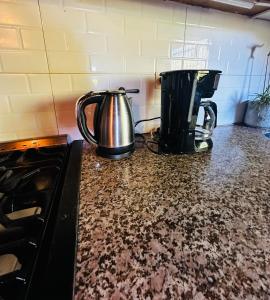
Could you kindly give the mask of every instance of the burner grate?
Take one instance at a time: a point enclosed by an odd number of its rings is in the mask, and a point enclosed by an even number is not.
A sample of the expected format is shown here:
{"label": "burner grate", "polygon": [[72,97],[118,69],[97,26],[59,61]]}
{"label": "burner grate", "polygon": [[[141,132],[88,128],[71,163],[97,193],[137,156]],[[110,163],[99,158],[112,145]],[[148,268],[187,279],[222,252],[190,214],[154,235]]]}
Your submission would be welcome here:
{"label": "burner grate", "polygon": [[22,150],[17,150],[10,152],[4,152],[0,153],[0,249],[0,296],[5,300],[10,300],[25,299],[32,280],[33,273],[38,260],[39,254],[44,245],[45,237],[51,233],[47,231],[48,225],[53,219],[55,214],[54,211],[57,205],[57,199],[61,185],[61,179],[65,170],[65,164],[68,153],[68,147],[63,145],[53,147],[29,148]]}
{"label": "burner grate", "polygon": [[78,194],[82,148],[82,141],[75,141],[69,145],[66,136],[44,138],[4,143],[0,144],[0,300],[26,300],[73,299],[74,267],[76,244]]}

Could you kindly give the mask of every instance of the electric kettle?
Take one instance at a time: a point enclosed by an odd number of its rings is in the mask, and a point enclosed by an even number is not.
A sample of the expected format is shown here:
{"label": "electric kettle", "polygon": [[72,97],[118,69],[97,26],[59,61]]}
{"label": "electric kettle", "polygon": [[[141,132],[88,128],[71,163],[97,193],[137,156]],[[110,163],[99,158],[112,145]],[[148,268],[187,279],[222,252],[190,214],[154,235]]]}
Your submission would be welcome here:
{"label": "electric kettle", "polygon": [[[92,91],[79,98],[76,105],[76,114],[78,127],[84,139],[89,143],[97,144],[97,148],[96,151],[98,155],[112,159],[119,159],[128,157],[134,152],[134,124],[129,100],[125,93],[139,93],[139,89],[126,90],[123,88],[119,88],[119,90],[101,91],[94,92]],[[96,104],[93,120],[93,133],[88,129],[87,125],[86,106]]]}

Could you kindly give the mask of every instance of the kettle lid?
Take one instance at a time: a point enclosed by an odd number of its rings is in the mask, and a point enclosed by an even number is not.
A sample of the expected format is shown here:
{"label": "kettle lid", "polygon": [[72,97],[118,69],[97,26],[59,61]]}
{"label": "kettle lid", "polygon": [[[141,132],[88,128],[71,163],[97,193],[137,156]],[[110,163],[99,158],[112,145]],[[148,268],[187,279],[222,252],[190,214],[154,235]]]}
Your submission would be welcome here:
{"label": "kettle lid", "polygon": [[120,88],[117,90],[106,90],[96,91],[92,92],[92,93],[100,95],[113,94],[126,94],[126,90],[123,88],[124,89]]}
{"label": "kettle lid", "polygon": [[126,94],[126,91],[123,89],[124,90],[120,89],[118,90],[109,90],[105,91],[105,94]]}
{"label": "kettle lid", "polygon": [[92,92],[95,94],[102,95],[111,94],[109,95],[114,94],[120,94],[125,95],[127,93],[139,93],[139,90],[137,89],[131,89],[127,90],[123,87],[121,87],[117,90],[108,90],[100,91]]}

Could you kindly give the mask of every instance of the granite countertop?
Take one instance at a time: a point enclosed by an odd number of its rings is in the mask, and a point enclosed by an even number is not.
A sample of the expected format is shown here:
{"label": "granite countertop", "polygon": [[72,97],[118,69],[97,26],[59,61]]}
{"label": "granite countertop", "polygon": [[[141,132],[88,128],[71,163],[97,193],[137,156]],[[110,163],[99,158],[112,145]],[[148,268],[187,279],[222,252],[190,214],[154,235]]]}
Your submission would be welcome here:
{"label": "granite countertop", "polygon": [[270,140],[263,136],[261,130],[235,126],[216,128],[213,139],[214,146],[211,152],[191,155],[156,155],[144,148],[138,148],[130,159],[113,161],[97,157],[92,146],[85,146],[82,167],[80,212],[79,221],[79,241],[77,259],[76,288],[76,300],[109,299],[113,300],[130,299],[270,299]]}

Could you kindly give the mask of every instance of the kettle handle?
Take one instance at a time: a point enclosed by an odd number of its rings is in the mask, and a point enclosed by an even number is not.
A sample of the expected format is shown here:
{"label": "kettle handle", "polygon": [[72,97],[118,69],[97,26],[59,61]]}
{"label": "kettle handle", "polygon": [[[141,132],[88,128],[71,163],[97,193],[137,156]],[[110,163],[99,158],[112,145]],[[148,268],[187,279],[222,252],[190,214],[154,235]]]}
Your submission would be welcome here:
{"label": "kettle handle", "polygon": [[[97,136],[95,132],[93,134],[90,131],[87,126],[87,119],[86,115],[85,110],[88,105],[95,104],[100,105],[101,102],[104,96],[102,95],[95,94],[91,92],[85,95],[84,95],[77,100],[76,107],[76,112],[77,124],[80,132],[84,138],[88,143],[92,143],[96,144],[98,143],[97,138]],[[94,125],[94,131],[96,130],[96,128],[95,123]],[[96,123],[96,119],[95,122],[93,122]]]}

